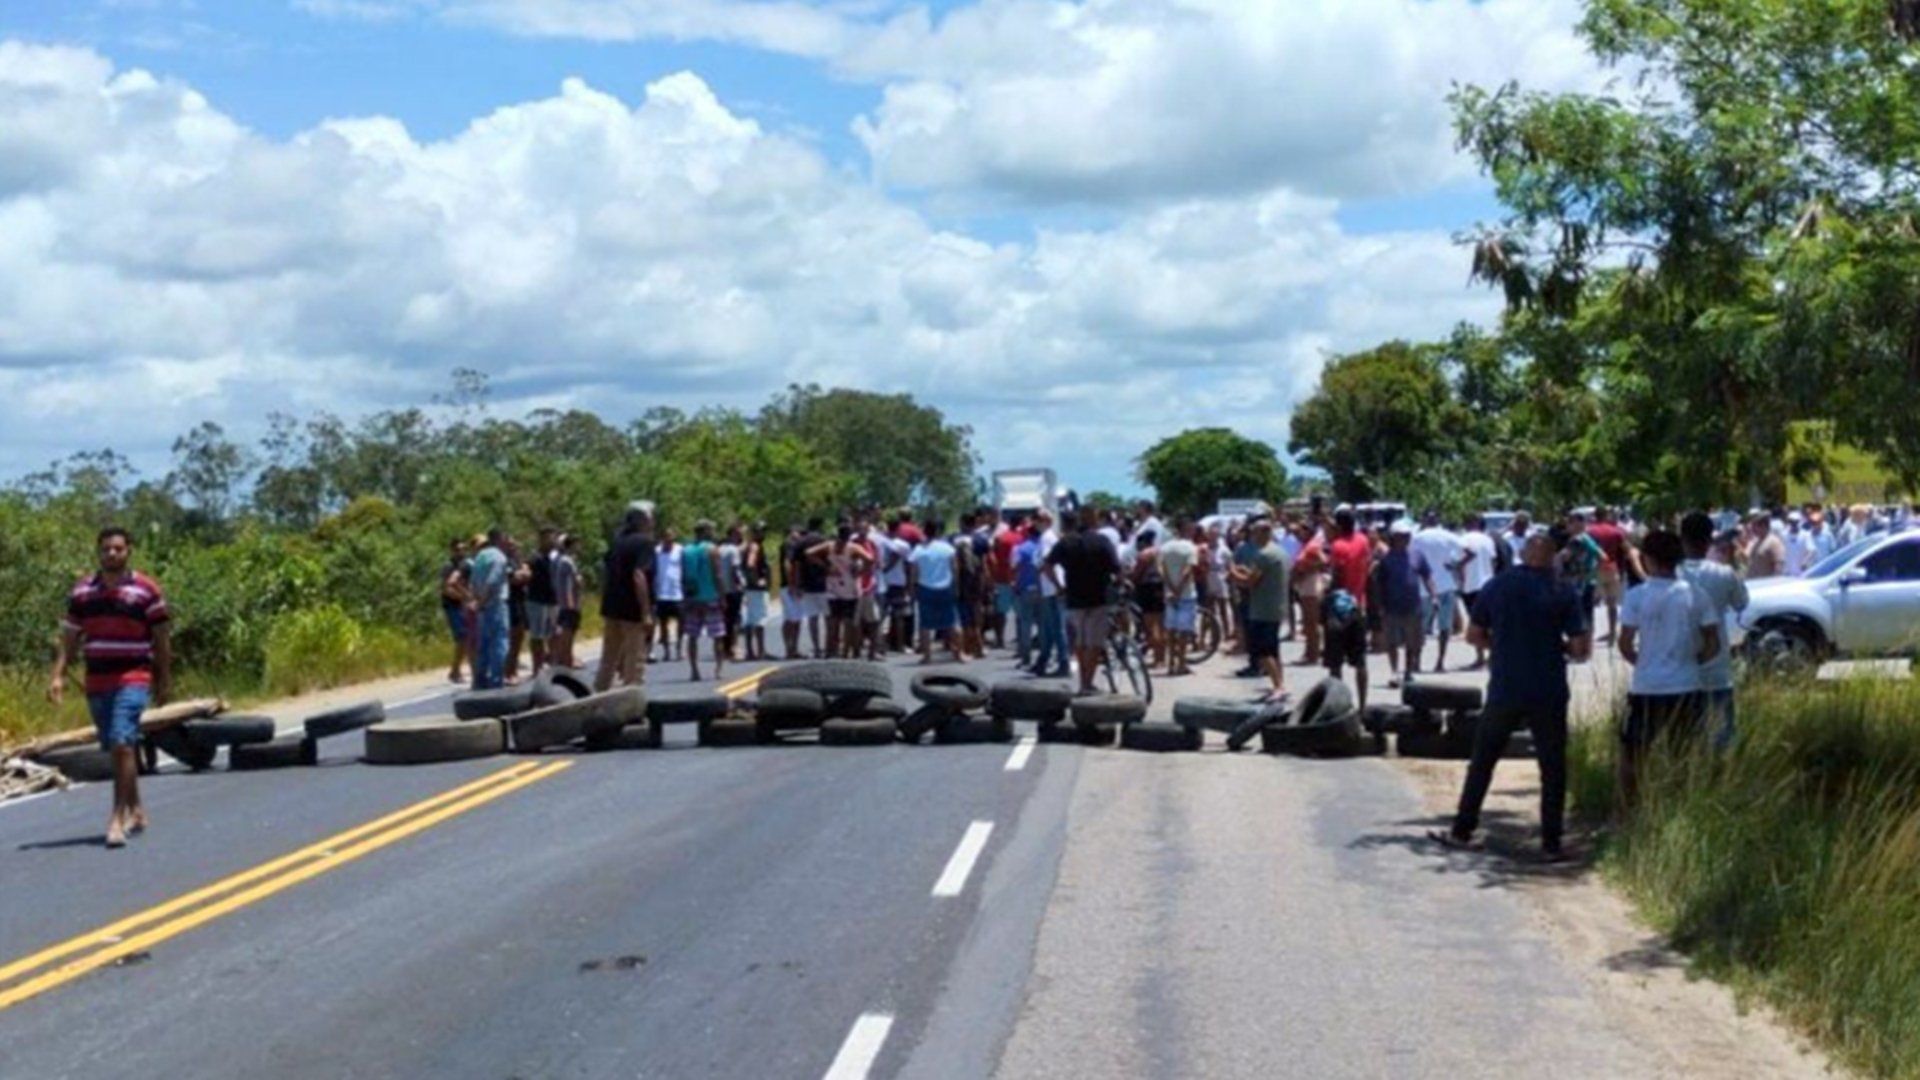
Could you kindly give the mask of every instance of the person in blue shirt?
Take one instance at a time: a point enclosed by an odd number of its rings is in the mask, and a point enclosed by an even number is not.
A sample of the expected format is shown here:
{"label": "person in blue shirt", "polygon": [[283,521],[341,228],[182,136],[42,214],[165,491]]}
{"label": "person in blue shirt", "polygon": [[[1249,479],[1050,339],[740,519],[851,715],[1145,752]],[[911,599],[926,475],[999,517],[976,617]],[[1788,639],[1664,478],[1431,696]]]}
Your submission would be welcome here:
{"label": "person in blue shirt", "polygon": [[1389,527],[1388,551],[1378,561],[1375,571],[1379,576],[1383,631],[1391,675],[1388,687],[1397,690],[1401,681],[1401,656],[1405,656],[1405,670],[1408,675],[1417,674],[1424,638],[1422,620],[1423,598],[1428,592],[1432,571],[1423,553],[1410,546],[1415,532],[1411,521],[1403,519]]}
{"label": "person in blue shirt", "polygon": [[1015,626],[1015,650],[1019,666],[1025,668],[1031,665],[1042,616],[1043,598],[1041,578],[1041,545],[1038,531],[1031,523],[1021,526],[1022,537],[1014,549],[1012,560]]}
{"label": "person in blue shirt", "polygon": [[1468,642],[1491,651],[1490,677],[1483,712],[1475,730],[1472,756],[1455,819],[1449,831],[1429,835],[1449,847],[1472,847],[1482,807],[1497,764],[1515,730],[1524,727],[1531,731],[1540,768],[1542,858],[1553,862],[1561,859],[1567,783],[1568,661],[1584,662],[1591,653],[1591,630],[1587,608],[1575,587],[1556,578],[1553,540],[1543,535],[1528,538],[1521,552],[1521,564],[1495,577],[1482,591],[1472,613]]}

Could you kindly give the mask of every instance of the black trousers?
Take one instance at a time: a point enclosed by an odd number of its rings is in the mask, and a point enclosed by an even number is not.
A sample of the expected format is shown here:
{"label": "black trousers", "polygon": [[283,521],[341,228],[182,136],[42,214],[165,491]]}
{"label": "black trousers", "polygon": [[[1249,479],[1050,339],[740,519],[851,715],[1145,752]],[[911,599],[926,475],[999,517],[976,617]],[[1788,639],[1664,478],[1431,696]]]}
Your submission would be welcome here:
{"label": "black trousers", "polygon": [[1453,829],[1455,836],[1468,837],[1478,828],[1481,811],[1498,763],[1515,731],[1525,728],[1532,733],[1540,774],[1542,843],[1548,847],[1558,847],[1563,836],[1568,777],[1567,754],[1568,732],[1568,706],[1563,703],[1553,706],[1489,706],[1483,711],[1476,729],[1472,754]]}

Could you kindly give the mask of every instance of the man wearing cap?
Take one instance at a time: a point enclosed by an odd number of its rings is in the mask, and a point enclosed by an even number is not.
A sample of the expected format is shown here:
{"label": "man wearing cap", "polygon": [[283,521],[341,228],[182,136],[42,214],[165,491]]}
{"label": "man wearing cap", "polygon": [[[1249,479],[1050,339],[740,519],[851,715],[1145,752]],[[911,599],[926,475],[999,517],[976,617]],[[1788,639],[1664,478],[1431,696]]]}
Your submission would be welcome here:
{"label": "man wearing cap", "polygon": [[1468,642],[1491,650],[1491,669],[1484,710],[1475,731],[1472,757],[1452,828],[1429,836],[1450,847],[1471,847],[1494,771],[1514,731],[1524,727],[1531,731],[1540,768],[1542,856],[1549,860],[1560,860],[1567,784],[1568,687],[1567,662],[1586,660],[1591,647],[1588,611],[1571,587],[1555,579],[1553,542],[1545,535],[1529,538],[1520,550],[1521,567],[1493,579],[1482,592],[1471,614]]}
{"label": "man wearing cap", "polygon": [[624,685],[635,686],[645,684],[645,654],[653,631],[649,617],[653,602],[651,580],[657,558],[652,532],[652,511],[636,503],[627,510],[621,534],[617,537],[607,557],[600,611],[605,625],[602,657],[595,679],[595,692],[610,690],[616,678]]}

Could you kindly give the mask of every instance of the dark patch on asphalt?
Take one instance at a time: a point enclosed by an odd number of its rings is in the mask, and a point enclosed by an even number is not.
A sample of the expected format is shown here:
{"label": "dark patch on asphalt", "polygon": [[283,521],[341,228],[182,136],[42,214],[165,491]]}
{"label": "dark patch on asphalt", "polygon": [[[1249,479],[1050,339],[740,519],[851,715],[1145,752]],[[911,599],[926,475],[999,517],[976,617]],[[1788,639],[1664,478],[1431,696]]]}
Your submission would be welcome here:
{"label": "dark patch on asphalt", "polygon": [[582,962],[579,966],[579,971],[585,973],[609,970],[624,972],[638,970],[648,962],[648,958],[642,954],[626,954],[607,959],[595,959]]}
{"label": "dark patch on asphalt", "polygon": [[[788,960],[783,960],[772,966],[779,971],[790,973],[800,977],[804,977],[803,965],[800,961]],[[756,974],[768,966],[760,962],[751,962],[745,969],[747,974]]]}
{"label": "dark patch on asphalt", "polygon": [[138,951],[119,958],[114,961],[113,966],[118,967],[129,967],[144,963],[152,959],[151,952],[147,951]]}

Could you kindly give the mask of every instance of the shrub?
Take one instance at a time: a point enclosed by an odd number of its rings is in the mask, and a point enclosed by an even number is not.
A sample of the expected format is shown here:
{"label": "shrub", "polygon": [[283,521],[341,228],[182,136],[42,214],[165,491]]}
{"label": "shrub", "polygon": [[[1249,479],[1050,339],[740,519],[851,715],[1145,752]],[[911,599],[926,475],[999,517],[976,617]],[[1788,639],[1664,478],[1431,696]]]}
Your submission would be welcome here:
{"label": "shrub", "polygon": [[[1725,753],[1698,747],[1657,757],[1644,774],[1641,804],[1608,835],[1602,865],[1705,971],[1761,997],[1852,1065],[1875,1077],[1920,1077],[1920,689],[1910,683],[1863,682],[1753,686],[1739,698],[1741,735]],[[1573,792],[1578,813],[1593,821],[1612,815],[1613,740],[1609,730],[1590,729],[1575,740]]]}

